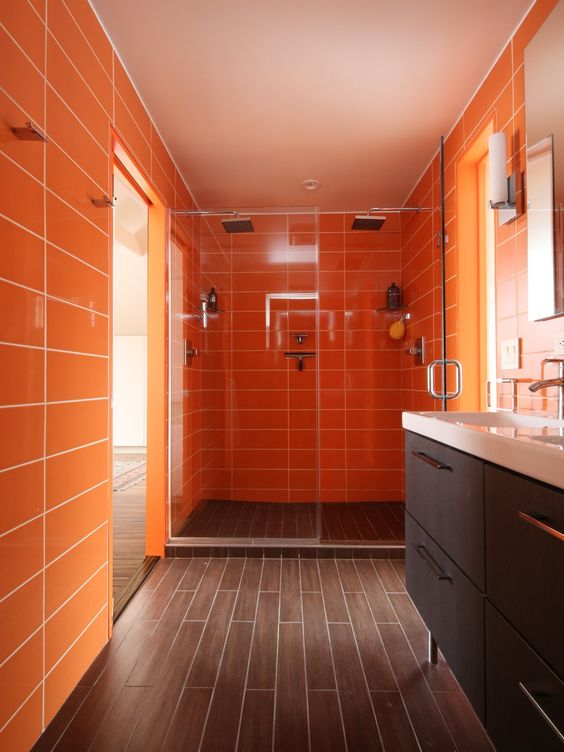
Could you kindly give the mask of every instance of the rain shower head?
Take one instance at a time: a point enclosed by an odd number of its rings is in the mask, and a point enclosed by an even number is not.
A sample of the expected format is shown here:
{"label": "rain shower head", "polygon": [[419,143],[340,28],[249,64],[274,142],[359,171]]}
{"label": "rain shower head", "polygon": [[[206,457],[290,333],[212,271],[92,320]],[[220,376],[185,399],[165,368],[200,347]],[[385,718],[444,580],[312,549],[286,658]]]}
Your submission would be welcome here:
{"label": "rain shower head", "polygon": [[238,215],[232,218],[220,219],[227,233],[241,233],[254,232],[254,228],[251,219],[248,217],[241,217]]}
{"label": "rain shower head", "polygon": [[384,216],[378,216],[367,214],[365,215],[356,215],[352,224],[352,230],[367,230],[376,231],[380,230],[385,221],[386,217]]}

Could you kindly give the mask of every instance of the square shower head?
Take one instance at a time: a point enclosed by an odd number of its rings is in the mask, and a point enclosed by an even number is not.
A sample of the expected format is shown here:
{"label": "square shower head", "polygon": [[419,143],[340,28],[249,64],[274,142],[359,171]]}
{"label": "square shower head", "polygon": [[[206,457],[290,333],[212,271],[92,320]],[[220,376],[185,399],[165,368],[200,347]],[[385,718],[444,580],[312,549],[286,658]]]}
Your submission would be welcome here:
{"label": "square shower head", "polygon": [[241,233],[254,232],[254,228],[251,219],[247,217],[240,217],[238,216],[234,218],[220,219],[226,232],[231,233]]}
{"label": "square shower head", "polygon": [[353,222],[351,230],[367,230],[375,231],[380,230],[386,218],[385,216],[369,215],[356,215]]}

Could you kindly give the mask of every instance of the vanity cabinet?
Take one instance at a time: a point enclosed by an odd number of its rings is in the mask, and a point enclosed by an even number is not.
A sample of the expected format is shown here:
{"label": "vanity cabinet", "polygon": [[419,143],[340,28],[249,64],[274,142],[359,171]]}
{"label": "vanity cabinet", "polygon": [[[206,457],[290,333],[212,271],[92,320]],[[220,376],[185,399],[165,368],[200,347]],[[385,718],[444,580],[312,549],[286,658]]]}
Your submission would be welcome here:
{"label": "vanity cabinet", "polygon": [[408,592],[499,752],[564,749],[564,492],[520,475],[417,434],[406,432],[406,575]]}

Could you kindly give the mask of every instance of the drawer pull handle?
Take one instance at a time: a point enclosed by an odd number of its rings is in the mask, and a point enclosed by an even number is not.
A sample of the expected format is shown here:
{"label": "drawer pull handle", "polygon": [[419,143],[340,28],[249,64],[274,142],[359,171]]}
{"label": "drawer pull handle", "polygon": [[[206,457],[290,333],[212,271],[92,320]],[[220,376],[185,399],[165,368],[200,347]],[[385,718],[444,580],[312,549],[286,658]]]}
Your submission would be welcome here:
{"label": "drawer pull handle", "polygon": [[438,580],[452,580],[451,576],[444,571],[429,553],[423,544],[417,544],[415,549],[419,555],[431,570]]}
{"label": "drawer pull handle", "polygon": [[421,460],[435,469],[439,470],[443,470],[452,471],[452,468],[448,465],[436,460],[430,456],[423,452],[419,451],[413,451],[412,454],[416,457]]}
{"label": "drawer pull handle", "polygon": [[536,698],[526,687],[522,682],[519,682],[519,687],[525,696],[553,731],[560,741],[564,743],[564,734],[559,729],[542,707]]}
{"label": "drawer pull handle", "polygon": [[542,518],[533,516],[519,510],[518,516],[526,522],[537,527],[552,536],[561,541],[564,541],[564,533],[548,525]]}

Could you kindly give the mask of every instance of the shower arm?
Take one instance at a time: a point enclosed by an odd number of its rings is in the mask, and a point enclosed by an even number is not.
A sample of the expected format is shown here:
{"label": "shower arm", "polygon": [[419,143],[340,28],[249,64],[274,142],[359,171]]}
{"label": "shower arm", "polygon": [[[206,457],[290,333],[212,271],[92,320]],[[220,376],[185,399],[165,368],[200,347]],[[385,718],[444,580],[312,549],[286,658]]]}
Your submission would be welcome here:
{"label": "shower arm", "polygon": [[371,213],[378,212],[396,213],[405,212],[413,212],[429,211],[433,210],[429,207],[374,207],[369,209],[366,213],[366,215],[370,215]]}
{"label": "shower arm", "polygon": [[225,216],[240,217],[239,212],[234,210],[224,210],[226,211],[218,210],[171,210],[171,214],[177,216]]}

